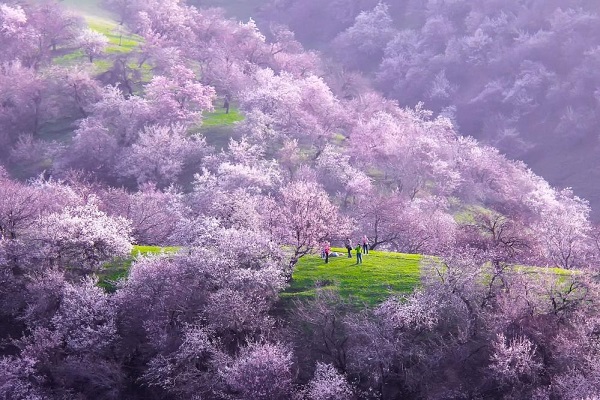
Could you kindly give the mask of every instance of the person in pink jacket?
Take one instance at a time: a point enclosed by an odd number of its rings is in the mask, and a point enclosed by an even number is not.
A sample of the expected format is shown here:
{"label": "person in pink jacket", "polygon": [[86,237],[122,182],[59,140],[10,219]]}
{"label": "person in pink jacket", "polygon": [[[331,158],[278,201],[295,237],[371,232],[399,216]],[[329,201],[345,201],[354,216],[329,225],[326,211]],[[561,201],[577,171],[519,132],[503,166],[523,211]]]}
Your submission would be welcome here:
{"label": "person in pink jacket", "polygon": [[325,257],[324,256],[326,265],[328,263],[329,255],[331,251],[330,243],[325,241],[323,250]]}
{"label": "person in pink jacket", "polygon": [[362,239],[362,243],[363,251],[364,254],[368,254],[369,252],[369,241],[367,236],[365,234]]}

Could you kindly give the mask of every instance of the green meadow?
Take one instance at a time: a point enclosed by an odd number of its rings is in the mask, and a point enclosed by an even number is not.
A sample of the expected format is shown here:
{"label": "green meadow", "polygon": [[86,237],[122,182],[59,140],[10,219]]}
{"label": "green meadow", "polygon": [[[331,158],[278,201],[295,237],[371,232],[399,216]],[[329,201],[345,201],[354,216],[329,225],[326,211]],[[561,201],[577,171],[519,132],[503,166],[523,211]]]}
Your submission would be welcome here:
{"label": "green meadow", "polygon": [[355,251],[352,251],[352,258],[348,258],[345,249],[333,249],[341,257],[330,257],[328,264],[318,255],[309,255],[301,258],[295,269],[290,287],[281,295],[284,300],[314,298],[317,288],[334,290],[342,297],[357,305],[375,305],[383,301],[390,296],[411,293],[420,283],[420,267],[421,255],[396,253],[376,251],[370,251],[368,255],[363,255],[363,264],[357,265]]}

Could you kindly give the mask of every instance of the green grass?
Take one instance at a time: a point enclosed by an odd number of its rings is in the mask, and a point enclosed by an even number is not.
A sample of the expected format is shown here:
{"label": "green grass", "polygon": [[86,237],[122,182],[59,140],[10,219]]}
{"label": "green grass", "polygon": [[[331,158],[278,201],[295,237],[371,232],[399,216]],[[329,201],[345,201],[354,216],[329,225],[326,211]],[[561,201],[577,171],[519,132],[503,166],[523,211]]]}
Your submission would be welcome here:
{"label": "green grass", "polygon": [[105,59],[95,59],[93,62],[95,69],[98,73],[106,72],[107,71],[113,66],[113,62],[109,60]]}
{"label": "green grass", "polygon": [[313,298],[317,287],[336,290],[339,295],[357,305],[375,305],[383,301],[391,295],[409,293],[420,283],[420,265],[421,255],[392,253],[373,251],[363,257],[363,264],[356,266],[356,256],[353,250],[353,258],[347,258],[345,250],[341,249],[334,249],[337,253],[342,253],[342,257],[330,257],[328,265],[317,255],[311,255],[301,258],[294,271],[291,286],[281,295],[284,300]]}
{"label": "green grass", "polygon": [[515,266],[515,271],[521,272],[527,274],[550,274],[556,276],[566,276],[581,275],[583,271],[577,270],[569,270],[561,268],[555,267],[544,267],[522,266]]}
{"label": "green grass", "polygon": [[227,149],[230,139],[235,137],[235,133],[234,128],[236,123],[244,119],[243,115],[235,105],[231,105],[229,114],[226,114],[222,106],[223,101],[218,99],[215,103],[215,111],[211,112],[205,112],[203,116],[203,120],[201,125],[190,130],[191,134],[199,133],[205,137],[207,143],[218,150]]}
{"label": "green grass", "polygon": [[89,27],[93,30],[104,34],[109,40],[109,45],[106,49],[106,53],[111,54],[127,53],[131,51],[140,44],[142,38],[136,35],[129,34],[125,31],[119,34],[119,25],[114,21],[109,19],[101,18],[94,16],[87,16],[85,17]]}
{"label": "green grass", "polygon": [[53,63],[60,66],[70,66],[79,63],[83,61],[87,61],[86,55],[80,50],[69,50],[69,52],[65,54],[60,55],[53,57]]}
{"label": "green grass", "polygon": [[132,251],[132,256],[135,257],[141,255],[145,256],[146,255],[157,255],[163,253],[173,253],[178,251],[181,247],[174,246],[168,247],[152,246],[134,245]]}
{"label": "green grass", "polygon": [[[229,16],[235,17],[245,21],[252,17],[256,17],[258,8],[264,4],[264,0],[194,0],[189,2],[190,3],[204,8],[213,7],[219,7],[224,8]],[[68,8],[90,16],[97,16],[105,18],[113,18],[110,12],[100,6],[100,0],[60,0],[62,4]]]}
{"label": "green grass", "polygon": [[[130,62],[126,65],[133,71],[137,71],[140,75],[139,78],[141,83],[149,83],[152,79],[154,77],[153,68],[149,63],[144,63],[141,68],[139,66],[137,62]],[[137,94],[142,91],[142,88],[139,88],[139,92],[136,91],[134,94]]]}
{"label": "green grass", "polygon": [[215,106],[215,112],[207,112],[203,114],[202,128],[209,128],[217,126],[233,126],[237,122],[244,120],[244,116],[240,112],[235,106],[230,107],[229,115],[225,113],[225,109],[219,106]]}
{"label": "green grass", "polygon": [[101,271],[98,275],[99,279],[98,285],[108,292],[115,292],[117,281],[118,281],[127,277],[132,264],[136,257],[148,255],[157,255],[163,253],[172,253],[176,252],[181,248],[177,247],[144,246],[137,246],[137,245],[132,248],[131,256],[126,258],[117,258],[104,265]]}
{"label": "green grass", "polygon": [[[72,10],[76,13],[82,15],[90,28],[105,35],[109,39],[109,43],[105,51],[106,55],[129,53],[140,44],[142,38],[137,35],[129,33],[115,21],[114,16],[108,11],[102,8],[98,0],[60,0],[65,7]],[[54,62],[59,65],[71,65],[77,63],[86,61],[87,57],[78,49],[69,53],[55,57]],[[104,72],[113,64],[107,61],[103,60],[94,62],[94,64],[99,72]]]}

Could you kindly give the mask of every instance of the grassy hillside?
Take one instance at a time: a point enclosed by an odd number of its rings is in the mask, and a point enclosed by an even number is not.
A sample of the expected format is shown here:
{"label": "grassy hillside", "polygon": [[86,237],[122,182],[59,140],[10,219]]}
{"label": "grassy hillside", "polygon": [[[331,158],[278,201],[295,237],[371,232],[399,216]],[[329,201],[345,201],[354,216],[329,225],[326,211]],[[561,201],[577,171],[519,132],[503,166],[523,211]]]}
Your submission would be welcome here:
{"label": "grassy hillside", "polygon": [[[130,52],[141,43],[142,38],[136,35],[127,33],[125,29],[118,24],[111,13],[101,7],[101,0],[63,0],[64,5],[75,12],[83,15],[90,28],[107,36],[110,42],[106,50],[107,56]],[[235,123],[245,119],[234,102],[231,107],[230,113],[226,114],[222,106],[224,99],[220,97],[215,103],[215,111],[205,113],[202,125],[196,129],[192,129],[190,133],[202,133],[206,138],[208,143],[218,149],[226,148],[234,133],[234,127]],[[203,1],[199,5],[204,7],[219,6],[227,7],[231,10],[237,10],[244,14],[248,13],[257,6],[257,2],[247,1],[228,2],[224,1]],[[54,61],[60,65],[68,65],[81,62],[86,63],[86,58],[82,51],[78,50],[56,57]],[[108,70],[111,66],[113,61],[109,56],[93,61],[98,73]],[[142,80],[147,83],[152,77],[151,67],[147,64],[142,67]],[[138,69],[134,63],[128,66],[133,69]]]}
{"label": "grassy hillside", "polygon": [[[335,291],[343,298],[359,308],[365,305],[375,306],[393,295],[409,294],[420,284],[422,255],[372,251],[367,255],[363,255],[363,264],[357,265],[354,250],[352,258],[348,258],[345,249],[333,249],[341,257],[331,257],[327,265],[319,255],[309,255],[301,258],[296,266],[290,286],[280,295],[282,300],[281,306],[285,309],[291,307],[293,300],[304,300],[314,298],[317,289],[327,289]],[[138,255],[146,255],[177,252],[180,247],[134,246],[130,257],[123,259],[116,259],[106,264],[99,276],[99,285],[109,292],[114,292],[118,280],[126,278],[133,262]],[[545,268],[526,266],[516,266],[515,270],[529,275],[542,277],[548,274],[559,277],[559,281],[569,282],[567,277],[581,273],[578,271],[571,271],[558,268]]]}
{"label": "grassy hillside", "polygon": [[363,304],[373,305],[381,302],[391,295],[395,294],[410,293],[420,283],[420,267],[421,255],[393,253],[373,251],[363,257],[363,264],[357,266],[355,252],[352,252],[354,258],[347,258],[346,254],[344,249],[334,249],[334,251],[341,253],[342,257],[331,257],[327,265],[318,255],[306,256],[300,260],[293,274],[293,280],[290,287],[281,295],[283,299],[299,299],[313,297],[317,287],[336,290],[343,297],[347,298],[355,304]]}
{"label": "grassy hillside", "polygon": [[[214,7],[219,7],[225,9],[228,15],[245,21],[249,18],[255,18],[259,9],[265,2],[262,0],[192,0],[187,3],[203,8]],[[111,14],[100,6],[101,0],[60,0],[67,7],[79,11],[87,16],[106,19],[111,19]]]}
{"label": "grassy hillside", "polygon": [[[420,269],[419,265],[422,255],[416,255],[373,251],[363,257],[363,264],[357,265],[354,251],[353,258],[348,258],[342,249],[333,249],[343,255],[339,257],[331,257],[328,265],[317,255],[310,255],[302,258],[296,267],[290,287],[281,296],[285,303],[293,299],[304,299],[313,297],[317,288],[327,288],[337,291],[342,297],[346,298],[356,305],[374,305],[381,302],[391,295],[395,294],[410,293],[420,283]],[[154,254],[176,252],[178,247],[134,246],[131,257],[124,259],[117,259],[107,264],[100,275],[100,286],[111,292],[115,290],[117,281],[126,277],[136,256]]]}
{"label": "grassy hillside", "polygon": [[[93,30],[103,34],[109,39],[109,43],[105,51],[107,55],[126,53],[130,52],[141,43],[141,37],[127,32],[124,27],[119,25],[112,14],[101,6],[101,0],[60,0],[62,5],[83,17],[89,27]],[[78,50],[62,54],[54,58],[54,62],[60,65],[70,65],[81,62],[85,62],[87,58],[82,51]],[[96,60],[94,64],[98,72],[103,72],[110,68],[112,62],[105,58]]]}

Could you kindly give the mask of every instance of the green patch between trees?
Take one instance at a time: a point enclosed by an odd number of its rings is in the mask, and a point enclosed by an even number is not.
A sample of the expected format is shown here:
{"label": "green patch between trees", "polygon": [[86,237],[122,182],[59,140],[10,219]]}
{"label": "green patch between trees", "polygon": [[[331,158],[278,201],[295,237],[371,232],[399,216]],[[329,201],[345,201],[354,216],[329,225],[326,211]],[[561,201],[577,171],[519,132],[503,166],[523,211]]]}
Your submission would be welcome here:
{"label": "green patch between trees", "polygon": [[89,27],[93,30],[103,34],[109,39],[109,44],[105,51],[108,53],[127,53],[131,51],[141,43],[142,38],[136,35],[128,34],[124,27],[111,20],[104,19],[96,17],[86,16],[86,20]]}
{"label": "green patch between trees", "polygon": [[333,249],[333,251],[340,253],[342,257],[330,257],[328,265],[317,255],[310,255],[302,258],[296,266],[290,288],[281,294],[283,300],[313,298],[317,288],[323,288],[335,290],[343,297],[358,305],[376,305],[392,295],[411,293],[421,282],[420,267],[421,255],[370,251],[368,255],[363,255],[363,261],[362,265],[357,265],[355,251],[352,251],[353,258],[348,258],[346,249]]}
{"label": "green patch between trees", "polygon": [[154,255],[158,255],[164,253],[176,253],[181,248],[177,247],[144,246],[143,246],[134,245],[130,257],[124,258],[117,258],[104,265],[101,271],[98,275],[99,280],[98,285],[108,292],[114,292],[116,289],[117,282],[127,277],[133,261],[139,256]]}
{"label": "green patch between trees", "polygon": [[203,114],[202,128],[208,128],[218,126],[231,126],[238,122],[244,120],[244,116],[240,112],[235,106],[231,106],[228,114],[225,113],[225,109],[221,107],[215,107],[215,112],[207,112]]}
{"label": "green patch between trees", "polygon": [[[358,306],[367,305],[372,306],[380,303],[390,296],[411,293],[420,283],[420,267],[421,255],[394,253],[375,251],[363,256],[363,264],[357,265],[354,250],[352,258],[348,258],[344,249],[334,249],[341,257],[330,257],[328,265],[317,255],[311,255],[301,258],[295,269],[290,287],[280,295],[286,304],[293,299],[309,299],[314,297],[317,288],[324,288],[336,291],[343,297]],[[118,281],[127,277],[133,261],[139,256],[154,255],[177,252],[180,247],[138,246],[134,246],[130,258],[119,258],[107,263],[99,274],[99,286],[110,292],[114,292]]]}
{"label": "green patch between trees", "polygon": [[199,126],[190,130],[190,133],[194,134],[199,133],[205,137],[207,143],[218,150],[227,149],[230,139],[235,137],[235,133],[234,128],[236,123],[244,120],[244,116],[234,104],[231,105],[228,115],[222,106],[223,100],[217,100],[213,112],[204,112],[203,117],[202,124]]}

